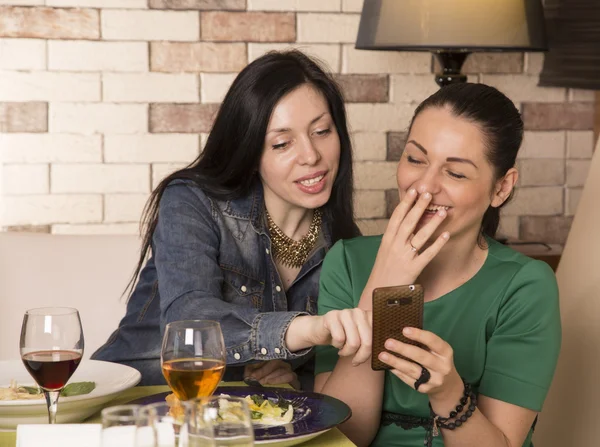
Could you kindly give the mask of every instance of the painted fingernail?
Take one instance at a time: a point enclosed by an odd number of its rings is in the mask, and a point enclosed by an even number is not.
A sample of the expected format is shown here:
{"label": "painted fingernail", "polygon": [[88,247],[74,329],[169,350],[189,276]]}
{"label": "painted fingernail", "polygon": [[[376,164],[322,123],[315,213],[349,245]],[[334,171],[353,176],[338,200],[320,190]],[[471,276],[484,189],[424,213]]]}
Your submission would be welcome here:
{"label": "painted fingernail", "polygon": [[441,217],[445,217],[446,215],[446,210],[442,209],[438,210],[438,215]]}
{"label": "painted fingernail", "polygon": [[447,239],[445,240],[449,239],[450,235],[448,232],[444,232],[442,235],[442,238]]}
{"label": "painted fingernail", "polygon": [[385,361],[387,361],[389,359],[389,355],[386,353],[381,353],[379,356],[380,360]]}
{"label": "painted fingernail", "polygon": [[431,194],[427,192],[423,194],[423,198],[425,199],[429,199],[431,198]]}
{"label": "painted fingernail", "polygon": [[408,193],[409,195],[414,196],[416,193],[416,189],[412,188],[410,189],[409,189]]}
{"label": "painted fingernail", "polygon": [[393,341],[389,340],[387,342],[386,340],[385,347],[388,349],[393,349],[394,345]]}
{"label": "painted fingernail", "polygon": [[410,335],[413,331],[412,328],[407,327],[403,329],[403,333],[406,335]]}

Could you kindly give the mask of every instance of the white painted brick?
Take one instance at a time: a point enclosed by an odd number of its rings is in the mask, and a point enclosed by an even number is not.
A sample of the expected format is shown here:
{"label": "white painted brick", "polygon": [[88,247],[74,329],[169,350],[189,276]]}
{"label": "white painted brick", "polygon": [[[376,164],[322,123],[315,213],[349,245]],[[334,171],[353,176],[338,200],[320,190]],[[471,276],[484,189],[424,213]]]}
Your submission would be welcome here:
{"label": "white painted brick", "polygon": [[355,163],[354,170],[355,188],[363,190],[380,190],[393,189],[397,188],[396,171],[397,173],[397,162],[360,162]]}
{"label": "white painted brick", "polygon": [[79,7],[102,8],[108,9],[108,8],[131,9],[148,9],[148,0],[46,0],[46,5],[56,7]]}
{"label": "white painted brick", "polygon": [[135,223],[129,223],[125,224],[87,224],[77,225],[63,224],[53,225],[51,229],[51,234],[64,234],[85,235],[100,234],[123,235],[139,235],[139,225]]}
{"label": "white painted brick", "polygon": [[[430,73],[431,69],[431,55],[427,52],[407,52],[385,51],[378,51],[356,50],[353,45],[343,45],[342,73],[371,73],[375,74],[386,73]],[[430,74],[432,79],[434,74]]]}
{"label": "white painted brick", "polygon": [[197,11],[168,11],[154,10],[150,11],[122,10],[101,10],[102,37],[106,40],[126,40],[159,41],[163,40],[174,41],[197,41],[200,35],[199,28],[200,17]]}
{"label": "white painted brick", "polygon": [[574,89],[569,89],[568,97],[570,102],[594,102],[596,95],[596,91],[592,90]]}
{"label": "white painted brick", "polygon": [[361,190],[355,192],[355,212],[357,218],[384,218],[386,212],[385,191],[382,190],[378,191],[359,191]]}
{"label": "white painted brick", "polygon": [[220,103],[223,99],[237,75],[232,73],[219,74],[207,73],[202,73],[200,82],[201,88],[201,99],[202,103]]}
{"label": "white painted brick", "polygon": [[155,189],[163,179],[177,170],[185,167],[188,163],[153,163],[152,166],[152,189]]}
{"label": "white painted brick", "polygon": [[149,193],[149,184],[150,174],[148,165],[120,164],[122,165],[112,164],[108,165],[100,164],[53,164],[51,168],[51,189],[52,193],[137,193]]}
{"label": "white painted brick", "polygon": [[388,219],[357,219],[357,224],[363,235],[379,235],[384,233],[388,223]]}
{"label": "white painted brick", "polygon": [[384,103],[380,104],[358,103],[351,103],[346,105],[350,130],[353,132],[362,131],[394,131],[405,130],[408,126],[414,111],[414,105],[408,104],[392,104]]}
{"label": "white painted brick", "polygon": [[103,78],[103,100],[110,102],[179,102],[186,103],[199,101],[198,76],[191,74],[174,74],[160,73],[126,74],[104,73]]}
{"label": "white painted brick", "polygon": [[297,13],[297,42],[332,43],[337,43],[341,42],[346,43],[355,42],[360,18],[360,14],[333,14]]}
{"label": "white painted brick", "polygon": [[356,132],[352,134],[353,148],[354,161],[372,160],[370,161],[385,161],[387,153],[387,141],[386,134],[382,132]]}
{"label": "white painted brick", "polygon": [[539,75],[542,70],[544,61],[544,53],[539,53],[527,52],[525,54],[525,72],[528,74]]}
{"label": "white painted brick", "polygon": [[278,51],[287,50],[294,48],[299,50],[310,56],[315,58],[324,63],[327,70],[331,72],[339,72],[341,68],[340,48],[339,44],[298,44],[276,43],[248,43],[248,55],[249,63],[268,52],[274,50]]}
{"label": "white painted brick", "polygon": [[566,89],[562,88],[546,87],[542,87],[538,86],[538,77],[525,75],[510,75],[506,74],[500,75],[492,75],[482,74],[479,81],[495,87],[516,103],[529,101],[534,102],[561,102],[565,100],[566,96]]}
{"label": "white painted brick", "polygon": [[342,11],[347,12],[356,12],[361,13],[364,1],[365,0],[342,0]]}
{"label": "white painted brick", "polygon": [[439,90],[439,87],[435,81],[433,74],[419,75],[408,74],[404,75],[391,75],[391,89],[390,94],[391,102],[396,103],[406,102],[413,103],[419,103],[421,102],[432,94]]}
{"label": "white painted brick", "polygon": [[500,218],[500,222],[497,235],[507,237],[510,239],[519,240],[519,232],[520,220],[518,216],[503,216]]}
{"label": "white painted brick", "polygon": [[21,6],[33,6],[44,5],[45,0],[0,0],[0,5]]}
{"label": "white painted brick", "polygon": [[341,7],[341,0],[248,0],[248,4],[247,7],[248,11],[331,11],[340,11]]}
{"label": "white painted brick", "polygon": [[104,138],[104,161],[107,163],[138,163],[175,162],[179,161],[184,162],[191,162],[198,156],[200,139],[194,134],[146,134],[144,135],[106,135]]}
{"label": "white painted brick", "polygon": [[75,133],[82,134],[105,133],[119,134],[148,133],[148,106],[133,104],[110,104],[106,103],[96,104],[82,104],[50,103],[49,108],[49,132],[54,133]]}
{"label": "white painted brick", "polygon": [[122,222],[140,222],[144,207],[149,197],[147,194],[107,194],[104,198],[104,221],[117,223]]}
{"label": "white painted brick", "polygon": [[522,145],[517,157],[521,159],[534,158],[565,158],[565,131],[525,131]]}
{"label": "white painted brick", "polygon": [[1,157],[5,163],[61,163],[84,162],[102,162],[102,140],[100,135],[86,136],[67,134],[49,134],[45,133],[33,134],[6,133],[0,135]]}
{"label": "white painted brick", "polygon": [[100,101],[100,74],[94,74],[39,72],[18,72],[2,71],[0,75],[0,101]]}
{"label": "white painted brick", "polygon": [[543,187],[521,187],[516,189],[514,199],[505,206],[501,212],[503,216],[538,215],[558,215],[563,214],[563,186],[545,186]]}
{"label": "white painted brick", "polygon": [[594,140],[594,131],[567,131],[567,157],[573,159],[591,159],[593,154]]}
{"label": "white painted brick", "polygon": [[566,188],[566,215],[571,216],[575,215],[577,210],[578,205],[584,188]]}
{"label": "white painted brick", "polygon": [[46,164],[32,164],[30,165],[5,165],[2,174],[2,195],[49,194],[49,166]]}
{"label": "white painted brick", "polygon": [[580,187],[584,186],[589,170],[591,164],[591,160],[567,160],[566,165],[566,182],[567,186],[572,187]]}
{"label": "white painted brick", "polygon": [[66,195],[53,194],[49,195],[11,196],[4,197],[0,203],[1,216],[0,221],[4,226],[19,225],[40,225],[58,223],[83,223],[100,222],[102,215],[102,197],[98,195],[90,195],[70,194]]}
{"label": "white painted brick", "polygon": [[148,71],[149,64],[148,59],[148,44],[141,42],[106,42],[84,41],[54,40],[48,40],[48,61],[49,69],[54,70],[89,71],[126,71],[143,72]]}
{"label": "white painted brick", "polygon": [[0,39],[0,69],[17,70],[42,70],[46,68],[46,41],[39,39]]}

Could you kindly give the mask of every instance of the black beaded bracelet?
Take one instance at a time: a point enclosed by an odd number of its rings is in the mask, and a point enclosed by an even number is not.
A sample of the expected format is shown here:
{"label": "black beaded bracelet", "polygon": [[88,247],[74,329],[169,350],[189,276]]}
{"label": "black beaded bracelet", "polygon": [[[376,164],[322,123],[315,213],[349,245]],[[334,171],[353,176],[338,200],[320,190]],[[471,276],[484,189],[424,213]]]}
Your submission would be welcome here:
{"label": "black beaded bracelet", "polygon": [[[463,395],[455,409],[449,413],[449,417],[444,417],[437,415],[429,404],[431,419],[431,426],[427,431],[424,443],[425,447],[430,447],[432,444],[432,438],[439,436],[439,429],[441,428],[449,430],[454,430],[459,427],[471,417],[477,408],[477,397],[470,384],[469,384],[463,380],[464,386]],[[461,414],[467,404],[469,404],[464,414]],[[448,422],[453,420],[455,422]]]}

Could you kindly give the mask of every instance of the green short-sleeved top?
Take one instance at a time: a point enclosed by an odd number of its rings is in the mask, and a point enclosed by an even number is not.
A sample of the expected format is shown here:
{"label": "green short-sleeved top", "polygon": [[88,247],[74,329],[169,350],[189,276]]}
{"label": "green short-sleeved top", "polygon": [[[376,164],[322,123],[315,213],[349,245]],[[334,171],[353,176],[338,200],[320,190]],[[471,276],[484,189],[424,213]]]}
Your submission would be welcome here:
{"label": "green short-sleeved top", "polygon": [[[455,365],[459,374],[483,395],[540,412],[553,376],[561,344],[561,332],[557,284],[554,273],[546,263],[534,260],[489,238],[489,251],[483,266],[470,280],[456,289],[424,305],[424,329],[435,333],[453,347]],[[381,235],[357,238],[336,243],[326,256],[321,273],[318,307],[321,315],[329,311],[356,307],[369,277],[381,242]],[[427,396],[417,392],[386,371],[384,391],[383,411],[426,417],[429,413]],[[425,430],[421,428],[405,430],[394,424],[380,427],[372,446],[395,446],[410,447],[423,445]],[[330,346],[317,347],[315,374],[332,371],[338,359],[337,349]],[[442,436],[434,438],[434,446],[443,446]],[[523,446],[531,446],[531,432]]]}

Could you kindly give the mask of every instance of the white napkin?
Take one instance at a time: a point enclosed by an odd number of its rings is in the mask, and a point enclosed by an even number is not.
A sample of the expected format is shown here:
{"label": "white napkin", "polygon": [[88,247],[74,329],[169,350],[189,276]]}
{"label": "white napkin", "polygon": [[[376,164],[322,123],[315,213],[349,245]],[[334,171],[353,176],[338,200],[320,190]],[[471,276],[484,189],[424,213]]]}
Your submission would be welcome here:
{"label": "white napkin", "polygon": [[41,446],[48,447],[100,447],[101,431],[101,425],[99,424],[25,424],[17,426],[17,434],[16,447],[37,447]]}

